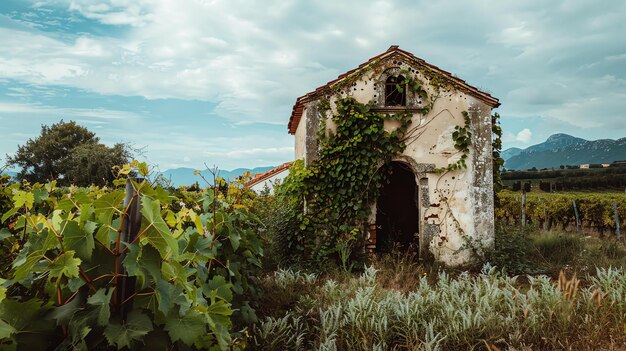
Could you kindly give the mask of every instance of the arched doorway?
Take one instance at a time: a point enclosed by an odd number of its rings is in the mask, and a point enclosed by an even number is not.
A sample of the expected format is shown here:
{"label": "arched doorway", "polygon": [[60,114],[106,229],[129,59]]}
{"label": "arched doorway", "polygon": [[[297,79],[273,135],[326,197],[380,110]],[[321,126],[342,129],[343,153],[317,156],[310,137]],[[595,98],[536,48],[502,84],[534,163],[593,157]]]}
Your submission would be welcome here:
{"label": "arched doorway", "polygon": [[401,162],[395,161],[391,163],[391,174],[389,178],[389,183],[384,185],[377,201],[376,220],[376,252],[382,253],[389,252],[395,247],[405,250],[412,246],[418,253],[418,243],[417,236],[419,228],[418,187],[417,187],[415,175],[409,166]]}

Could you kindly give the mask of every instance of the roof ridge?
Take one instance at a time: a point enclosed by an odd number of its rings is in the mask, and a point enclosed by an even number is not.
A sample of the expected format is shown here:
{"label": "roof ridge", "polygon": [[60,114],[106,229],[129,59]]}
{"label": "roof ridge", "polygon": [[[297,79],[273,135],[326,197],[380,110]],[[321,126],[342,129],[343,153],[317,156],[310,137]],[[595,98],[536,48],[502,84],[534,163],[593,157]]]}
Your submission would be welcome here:
{"label": "roof ridge", "polygon": [[290,134],[295,134],[296,129],[303,113],[304,107],[303,103],[313,98],[318,94],[348,76],[362,68],[383,57],[394,53],[398,53],[406,56],[410,59],[431,69],[439,72],[443,74],[452,81],[466,88],[474,96],[494,107],[500,106],[499,100],[490,94],[479,89],[469,84],[464,80],[455,76],[451,73],[440,68],[422,59],[407,51],[400,49],[399,45],[391,45],[385,52],[381,53],[360,64],[355,68],[347,71],[339,75],[336,79],[332,80],[308,93],[298,97],[292,109],[292,113],[288,123],[288,130]]}

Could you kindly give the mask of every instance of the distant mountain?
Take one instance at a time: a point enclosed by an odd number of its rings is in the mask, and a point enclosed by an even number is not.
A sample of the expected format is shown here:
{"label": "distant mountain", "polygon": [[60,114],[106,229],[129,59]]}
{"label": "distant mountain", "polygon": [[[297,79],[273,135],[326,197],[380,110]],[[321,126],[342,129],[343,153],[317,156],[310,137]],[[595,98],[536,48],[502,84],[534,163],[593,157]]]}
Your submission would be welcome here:
{"label": "distant mountain", "polygon": [[[196,170],[192,168],[177,168],[164,171],[160,174],[167,179],[171,180],[173,186],[187,185],[191,185],[197,182],[202,186],[206,184],[200,175],[193,174]],[[274,168],[274,166],[269,166],[265,167],[259,167],[251,169],[245,168],[239,168],[229,171],[223,170],[219,170],[219,176],[227,180],[233,180],[247,172],[250,172],[252,176],[257,173],[261,173]],[[212,182],[213,176],[207,169],[201,171],[201,175],[208,181]]]}
{"label": "distant mountain", "polygon": [[505,161],[511,158],[512,157],[517,155],[523,151],[523,149],[522,149],[514,147],[505,150],[500,153],[501,158],[505,160]]}
{"label": "distant mountain", "polygon": [[523,170],[535,167],[538,169],[545,168],[557,168],[561,165],[578,165],[588,163],[594,164],[603,163],[610,163],[617,160],[622,160],[626,159],[626,138],[622,138],[617,140],[605,139],[590,141],[565,134],[554,134],[548,138],[545,142],[531,146],[522,150],[515,148],[504,150],[502,154],[505,161],[504,167],[511,170]]}

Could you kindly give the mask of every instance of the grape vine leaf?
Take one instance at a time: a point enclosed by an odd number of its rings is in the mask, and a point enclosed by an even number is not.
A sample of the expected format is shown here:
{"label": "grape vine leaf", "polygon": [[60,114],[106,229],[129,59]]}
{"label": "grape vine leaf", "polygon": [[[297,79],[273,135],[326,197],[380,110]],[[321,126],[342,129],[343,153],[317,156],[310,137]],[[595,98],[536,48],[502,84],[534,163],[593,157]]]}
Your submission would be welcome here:
{"label": "grape vine leaf", "polygon": [[13,267],[16,268],[14,275],[14,280],[21,281],[26,278],[28,274],[32,271],[32,269],[43,257],[45,251],[41,250],[38,250],[31,253],[25,257],[18,257],[13,263]]}
{"label": "grape vine leaf", "polygon": [[129,276],[135,276],[139,278],[140,284],[143,288],[146,286],[146,275],[151,276],[154,281],[158,281],[161,277],[161,268],[160,268],[162,260],[158,251],[151,246],[146,245],[141,247],[135,244],[126,244],[128,248],[126,255],[123,261],[123,264],[126,269]]}
{"label": "grape vine leaf", "polygon": [[174,257],[178,257],[178,244],[161,216],[160,209],[160,202],[144,196],[142,199],[142,206],[141,211],[147,223],[145,224],[146,232],[145,237],[149,243],[155,247],[158,250],[162,257],[166,257],[170,251]]}
{"label": "grape vine leaf", "polygon": [[219,275],[215,275],[207,284],[203,285],[203,293],[208,297],[213,297],[217,296],[227,301],[231,301],[233,297],[232,294],[232,284],[226,282],[225,278]]}
{"label": "grape vine leaf", "polygon": [[2,228],[1,230],[0,228],[0,240],[3,240],[7,238],[12,236],[11,232],[7,229],[6,228]]}
{"label": "grape vine leaf", "polygon": [[125,197],[125,193],[121,191],[115,191],[110,193],[109,193],[102,196],[94,202],[94,209],[99,222],[105,225],[110,225],[113,215],[118,209],[122,203],[122,201]]}
{"label": "grape vine leaf", "polygon": [[112,294],[114,290],[102,288],[97,291],[96,293],[88,298],[87,303],[93,306],[95,306],[98,314],[97,320],[99,325],[104,326],[109,325],[110,311],[110,302]]}
{"label": "grape vine leaf", "polygon": [[92,255],[95,245],[93,234],[95,227],[86,225],[84,229],[81,229],[78,222],[74,221],[68,221],[64,227],[64,230],[62,234],[64,247],[67,249],[74,250],[79,258],[86,261],[91,260]]}
{"label": "grape vine leaf", "polygon": [[35,198],[33,193],[20,190],[16,191],[13,197],[14,205],[15,208],[20,208],[24,206],[28,209],[32,208]]}
{"label": "grape vine leaf", "polygon": [[182,316],[178,313],[178,309],[173,309],[167,319],[166,324],[164,329],[168,332],[173,342],[174,341],[181,341],[187,345],[192,345],[206,333],[206,329],[207,321],[204,315],[194,310],[190,310]]}
{"label": "grape vine leaf", "polygon": [[6,294],[7,288],[1,285],[5,283],[5,279],[0,278],[0,303],[6,298]]}
{"label": "grape vine leaf", "polygon": [[104,331],[104,335],[109,343],[111,345],[115,345],[119,350],[126,347],[126,348],[133,349],[131,346],[134,340],[138,340],[153,330],[153,326],[149,317],[136,310],[134,310],[129,313],[127,321],[124,325],[116,323],[108,324]]}
{"label": "grape vine leaf", "polygon": [[63,276],[69,278],[78,277],[79,273],[79,265],[81,264],[81,260],[78,258],[74,258],[75,251],[70,250],[57,257],[50,266],[50,276],[59,279]]}
{"label": "grape vine leaf", "polygon": [[10,338],[16,331],[16,329],[3,320],[0,319],[0,340],[2,340]]}

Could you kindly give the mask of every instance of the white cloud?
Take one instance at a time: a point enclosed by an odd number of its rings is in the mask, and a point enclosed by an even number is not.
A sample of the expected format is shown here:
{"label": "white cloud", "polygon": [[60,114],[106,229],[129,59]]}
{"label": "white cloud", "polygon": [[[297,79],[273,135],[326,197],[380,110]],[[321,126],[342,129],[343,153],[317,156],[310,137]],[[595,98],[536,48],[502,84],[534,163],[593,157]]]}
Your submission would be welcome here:
{"label": "white cloud", "polygon": [[294,151],[293,147],[273,147],[269,148],[257,148],[239,149],[226,152],[205,152],[204,154],[208,156],[224,156],[228,158],[242,159],[243,158],[257,157],[278,156],[293,155]]}
{"label": "white cloud", "polygon": [[150,1],[134,0],[121,0],[101,1],[82,0],[80,1],[71,1],[69,6],[70,10],[77,11],[87,18],[100,21],[105,24],[116,25],[142,26],[151,21],[151,14],[146,11]]}
{"label": "white cloud", "polygon": [[[285,124],[296,98],[395,44],[442,68],[455,73],[473,85],[484,87],[502,100],[502,119],[540,117],[554,121],[555,132],[564,125],[580,128],[603,128],[613,135],[626,132],[625,106],[626,94],[623,37],[626,32],[626,3],[608,1],[601,4],[560,0],[548,3],[536,0],[517,2],[474,1],[471,6],[450,0],[435,2],[405,2],[386,0],[364,2],[355,0],[306,2],[291,0],[271,0],[260,2],[237,0],[57,0],[55,4],[63,3],[78,19],[119,26],[112,34],[73,34],[38,31],[24,23],[0,29],[0,45],[11,50],[0,50],[0,82],[15,80],[28,85],[60,85],[111,96],[139,96],[151,99],[178,99],[210,101],[218,104],[214,112],[242,127],[254,123]],[[226,150],[233,157],[258,157],[251,154],[244,156],[238,149],[182,140],[165,144],[159,134],[148,141],[165,156],[169,147],[176,152],[172,159],[180,160],[183,152],[216,152]],[[285,156],[292,139],[262,144],[250,137],[244,141],[255,149],[276,149]],[[532,138],[530,131],[526,133],[505,133],[505,139],[519,144]],[[536,138],[546,131],[531,126]],[[17,108],[51,111],[30,105]],[[13,91],[6,95],[18,98],[23,92]],[[269,158],[271,153],[258,150],[259,156]],[[92,112],[101,117],[111,111]],[[39,3],[38,12],[47,6]]]}
{"label": "white cloud", "polygon": [[532,138],[532,133],[529,128],[525,128],[516,135],[515,139],[520,142],[527,144],[530,143],[530,142]]}
{"label": "white cloud", "polygon": [[79,117],[88,117],[107,120],[132,119],[142,118],[141,116],[135,113],[126,111],[112,110],[97,108],[92,109],[80,108],[64,108],[28,103],[18,103],[0,102],[0,113],[9,114],[29,114],[44,115],[54,119],[63,118],[70,120]]}

